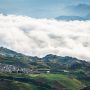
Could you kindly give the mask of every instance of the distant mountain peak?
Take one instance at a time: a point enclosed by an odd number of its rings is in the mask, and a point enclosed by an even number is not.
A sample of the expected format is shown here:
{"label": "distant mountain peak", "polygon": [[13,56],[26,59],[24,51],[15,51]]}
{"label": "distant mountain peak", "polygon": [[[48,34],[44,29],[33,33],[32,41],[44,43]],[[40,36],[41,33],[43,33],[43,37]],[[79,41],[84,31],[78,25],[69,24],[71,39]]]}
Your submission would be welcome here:
{"label": "distant mountain peak", "polygon": [[78,16],[59,16],[55,18],[58,20],[86,20],[82,17]]}
{"label": "distant mountain peak", "polygon": [[71,14],[73,15],[77,15],[81,17],[82,17],[88,14],[89,12],[90,14],[90,5],[89,4],[81,3],[80,4],[74,5],[70,5],[66,7],[66,10],[73,13]]}
{"label": "distant mountain peak", "polygon": [[86,20],[90,20],[90,14],[85,15],[87,16],[59,16],[54,19],[59,20],[67,20],[65,21],[74,20],[81,20],[79,21]]}
{"label": "distant mountain peak", "polygon": [[76,6],[83,7],[90,7],[90,5],[89,4],[81,3]]}

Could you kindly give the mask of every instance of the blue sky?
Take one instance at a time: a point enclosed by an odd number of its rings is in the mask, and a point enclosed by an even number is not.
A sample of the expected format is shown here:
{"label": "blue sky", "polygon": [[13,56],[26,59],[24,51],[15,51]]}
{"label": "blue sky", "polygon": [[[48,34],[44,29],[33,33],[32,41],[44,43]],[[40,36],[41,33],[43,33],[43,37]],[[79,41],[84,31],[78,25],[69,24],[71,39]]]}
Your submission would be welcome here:
{"label": "blue sky", "polygon": [[51,18],[56,17],[60,15],[69,15],[68,11],[64,8],[70,5],[77,5],[83,3],[81,4],[86,4],[90,5],[90,0],[0,0],[0,12],[7,14],[10,14],[23,15],[31,16],[32,17],[44,18],[48,17],[46,18]]}

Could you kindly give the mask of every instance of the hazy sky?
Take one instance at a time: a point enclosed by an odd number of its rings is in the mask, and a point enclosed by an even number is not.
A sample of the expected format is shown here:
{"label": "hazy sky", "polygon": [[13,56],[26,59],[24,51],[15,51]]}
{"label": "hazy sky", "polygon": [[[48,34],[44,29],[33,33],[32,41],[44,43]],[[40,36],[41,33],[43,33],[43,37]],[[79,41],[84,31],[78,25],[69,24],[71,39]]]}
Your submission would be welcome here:
{"label": "hazy sky", "polygon": [[90,0],[0,0],[0,12],[7,14],[12,14],[21,15],[25,15],[33,17],[40,17],[38,18],[42,17],[46,18],[44,17],[50,17],[50,18],[59,16],[60,15],[66,15],[68,14],[67,9],[66,11],[64,7],[66,7],[70,5],[77,5],[82,3],[83,4],[90,4]]}

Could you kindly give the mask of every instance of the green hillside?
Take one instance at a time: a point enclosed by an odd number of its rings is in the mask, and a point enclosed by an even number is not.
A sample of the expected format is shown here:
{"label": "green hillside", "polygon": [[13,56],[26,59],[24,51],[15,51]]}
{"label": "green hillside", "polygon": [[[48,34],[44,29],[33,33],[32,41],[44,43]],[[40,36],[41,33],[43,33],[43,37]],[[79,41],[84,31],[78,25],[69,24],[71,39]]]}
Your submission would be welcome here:
{"label": "green hillside", "polygon": [[5,90],[6,87],[7,89],[8,90],[43,90],[41,89],[46,90],[79,90],[85,87],[84,83],[83,83],[75,78],[72,78],[67,75],[59,74],[31,74],[27,75],[19,74],[6,74],[8,75],[4,74],[1,74],[0,77],[0,90]]}
{"label": "green hillside", "polygon": [[[51,85],[54,85],[55,88],[57,88],[59,90],[60,89],[60,85],[61,85],[61,87],[63,87],[64,89],[68,89],[68,90],[79,90],[84,87],[84,84],[81,83],[80,81],[74,78],[72,78],[66,75],[62,75],[62,74],[40,74],[40,75],[31,75],[31,77],[33,77],[34,79],[39,80],[41,79],[42,80],[42,79],[46,81],[47,84],[49,84],[49,85],[51,84]],[[57,83],[59,86],[55,86]],[[59,84],[61,84],[59,85]]]}
{"label": "green hillside", "polygon": [[28,84],[29,83],[24,83],[16,81],[4,80],[0,80],[0,90],[33,90],[32,85]]}

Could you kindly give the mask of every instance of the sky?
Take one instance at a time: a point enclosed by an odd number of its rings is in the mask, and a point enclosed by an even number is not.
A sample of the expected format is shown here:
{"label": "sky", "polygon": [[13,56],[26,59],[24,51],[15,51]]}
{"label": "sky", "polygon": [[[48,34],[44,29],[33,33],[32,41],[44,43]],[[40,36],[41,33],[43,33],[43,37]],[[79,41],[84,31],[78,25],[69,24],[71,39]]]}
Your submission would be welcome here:
{"label": "sky", "polygon": [[[67,9],[68,6],[71,5],[86,4],[90,4],[90,0],[0,0],[0,12],[5,14],[9,14],[24,15],[29,16],[37,18],[52,18],[56,17],[60,15],[70,15]],[[72,13],[71,15],[73,15]]]}
{"label": "sky", "polygon": [[83,21],[78,20],[70,21],[60,21],[55,19],[56,17],[61,16],[82,16],[80,17],[86,16],[90,17],[90,0],[0,0],[0,12],[4,14],[0,14],[0,46],[2,46],[13,50],[18,52],[32,56],[40,56],[40,57],[44,56],[48,54],[54,54],[62,56],[70,56],[80,58],[78,59],[89,60],[90,62],[90,20]]}

